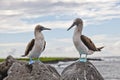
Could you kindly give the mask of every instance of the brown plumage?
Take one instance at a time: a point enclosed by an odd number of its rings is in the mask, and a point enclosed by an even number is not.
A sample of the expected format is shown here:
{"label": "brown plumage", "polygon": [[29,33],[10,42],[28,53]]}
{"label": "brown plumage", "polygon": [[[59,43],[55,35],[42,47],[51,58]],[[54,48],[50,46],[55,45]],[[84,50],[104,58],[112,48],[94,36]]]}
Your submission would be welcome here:
{"label": "brown plumage", "polygon": [[31,58],[38,58],[40,54],[44,51],[46,44],[46,40],[45,42],[44,37],[42,33],[43,30],[52,30],[50,28],[46,28],[40,25],[37,25],[34,30],[35,39],[32,39],[28,44],[26,48],[24,56],[23,54],[22,57],[29,56]]}
{"label": "brown plumage", "polygon": [[105,47],[102,47],[104,46],[97,48],[91,40],[91,39],[84,35],[81,35],[81,39],[82,41],[86,46],[89,50],[96,51],[102,51],[100,50]]}
{"label": "brown plumage", "polygon": [[21,56],[23,57],[27,56],[32,49],[34,45],[35,39],[32,39],[28,44],[25,51],[25,54]]}
{"label": "brown plumage", "polygon": [[44,41],[44,45],[43,52],[45,50],[46,42],[47,41]]}
{"label": "brown plumage", "polygon": [[[27,56],[32,49],[34,45],[35,39],[32,39],[28,44],[25,51],[25,55],[22,55],[22,57],[23,57]],[[43,51],[45,50],[46,42],[47,41],[43,41],[45,42],[44,46]]]}
{"label": "brown plumage", "polygon": [[78,59],[82,62],[86,62],[87,60],[87,55],[91,55],[92,54],[96,51],[101,51],[102,48],[105,48],[103,46],[98,48],[96,47],[94,43],[93,43],[91,39],[84,35],[82,35],[83,26],[83,22],[82,19],[78,18],[76,18],[73,23],[67,30],[69,30],[73,27],[76,26],[74,31],[73,38],[73,42],[75,47],[79,53],[80,55],[80,59]]}

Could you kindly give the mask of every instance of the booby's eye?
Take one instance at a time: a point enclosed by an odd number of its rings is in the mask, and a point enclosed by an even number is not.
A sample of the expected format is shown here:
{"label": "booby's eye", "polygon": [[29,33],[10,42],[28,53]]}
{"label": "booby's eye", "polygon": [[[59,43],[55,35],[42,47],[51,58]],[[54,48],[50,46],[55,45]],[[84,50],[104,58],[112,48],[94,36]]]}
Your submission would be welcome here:
{"label": "booby's eye", "polygon": [[40,27],[40,31],[44,30],[44,27]]}

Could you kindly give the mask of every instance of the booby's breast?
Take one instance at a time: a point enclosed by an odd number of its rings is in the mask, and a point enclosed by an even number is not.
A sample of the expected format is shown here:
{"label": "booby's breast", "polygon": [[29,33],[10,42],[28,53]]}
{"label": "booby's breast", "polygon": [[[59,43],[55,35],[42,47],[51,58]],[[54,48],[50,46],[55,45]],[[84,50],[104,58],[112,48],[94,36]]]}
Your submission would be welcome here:
{"label": "booby's breast", "polygon": [[45,42],[44,38],[42,34],[38,34],[40,35],[36,36],[35,41],[35,43],[32,50],[31,51],[29,55],[29,57],[34,58],[38,58],[43,51],[44,49]]}
{"label": "booby's breast", "polygon": [[79,31],[75,30],[73,37],[73,42],[76,48],[79,52],[80,54],[83,53],[88,54],[88,48],[85,46],[80,37],[81,35]]}

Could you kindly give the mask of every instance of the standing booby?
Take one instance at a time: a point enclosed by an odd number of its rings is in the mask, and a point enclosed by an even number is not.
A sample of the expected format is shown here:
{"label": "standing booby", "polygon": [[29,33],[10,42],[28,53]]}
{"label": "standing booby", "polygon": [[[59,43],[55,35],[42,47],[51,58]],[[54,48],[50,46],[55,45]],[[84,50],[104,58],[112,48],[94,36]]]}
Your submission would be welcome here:
{"label": "standing booby", "polygon": [[67,31],[71,29],[72,27],[76,25],[76,27],[74,31],[73,40],[73,42],[76,48],[80,55],[80,57],[79,61],[82,62],[86,62],[87,60],[87,55],[91,55],[92,54],[96,51],[101,51],[102,48],[105,48],[103,47],[101,47],[97,48],[91,40],[91,39],[84,35],[82,35],[83,23],[83,21],[79,18],[75,19],[75,20],[71,26],[67,29]]}
{"label": "standing booby", "polygon": [[30,59],[29,65],[30,64],[31,64],[35,62],[35,61],[32,60],[32,58],[38,58],[39,61],[39,58],[40,54],[44,51],[46,44],[46,40],[45,42],[44,37],[42,33],[43,30],[52,30],[50,28],[46,28],[40,25],[37,25],[35,28],[34,33],[35,39],[32,39],[28,44],[26,48],[24,56],[23,54],[22,57],[24,57],[28,55]]}

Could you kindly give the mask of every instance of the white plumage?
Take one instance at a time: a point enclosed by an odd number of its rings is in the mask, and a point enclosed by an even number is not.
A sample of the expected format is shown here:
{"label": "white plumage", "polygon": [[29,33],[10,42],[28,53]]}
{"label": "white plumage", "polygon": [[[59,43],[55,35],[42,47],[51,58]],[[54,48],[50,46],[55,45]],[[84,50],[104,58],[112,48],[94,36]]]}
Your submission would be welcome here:
{"label": "white plumage", "polygon": [[[74,31],[73,38],[73,42],[76,48],[80,55],[80,56],[80,61],[85,62],[87,61],[87,55],[91,55],[92,54],[96,51],[101,51],[101,50],[103,47],[96,48],[96,47],[92,41],[91,40],[91,39],[86,36],[82,35],[83,23],[83,21],[79,18],[75,19],[75,20],[71,26],[71,27],[68,28],[69,31],[72,27],[76,25],[76,27]],[[86,55],[83,57],[81,57],[82,55]]]}
{"label": "white plumage", "polygon": [[31,64],[35,61],[32,61],[32,58],[39,58],[40,54],[44,51],[46,44],[46,40],[45,42],[44,37],[42,33],[43,30],[51,30],[51,29],[43,27],[44,26],[38,25],[35,27],[34,33],[35,37],[35,39],[32,39],[28,44],[26,48],[25,53],[23,56],[24,57],[25,56],[29,56],[30,60],[29,64],[30,63]]}
{"label": "white plumage", "polygon": [[45,42],[43,34],[40,32],[37,33],[36,31],[35,42],[33,48],[30,52],[28,56],[32,58],[38,58],[43,51],[44,50]]}

